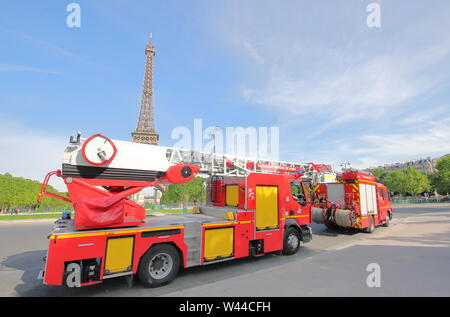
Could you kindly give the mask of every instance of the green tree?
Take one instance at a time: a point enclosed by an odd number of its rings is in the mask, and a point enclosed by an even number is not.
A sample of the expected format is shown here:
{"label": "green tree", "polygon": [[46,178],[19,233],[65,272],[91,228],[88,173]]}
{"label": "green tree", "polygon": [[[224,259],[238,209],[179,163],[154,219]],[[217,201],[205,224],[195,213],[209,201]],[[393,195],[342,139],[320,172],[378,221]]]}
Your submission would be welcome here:
{"label": "green tree", "polygon": [[388,171],[381,169],[376,169],[370,172],[375,176],[375,180],[380,183],[384,184],[384,181],[386,177],[389,173]]}
{"label": "green tree", "polygon": [[152,207],[152,204],[151,203],[147,201],[146,203],[145,201],[144,208],[148,209]]}
{"label": "green tree", "polygon": [[170,184],[164,192],[161,197],[161,204],[179,203],[182,207],[183,205],[189,202],[203,202],[205,199],[205,186],[204,188],[205,178],[197,177],[186,183],[178,184]]}
{"label": "green tree", "polygon": [[421,193],[431,191],[431,186],[428,177],[424,174],[409,166],[405,171],[398,170],[387,174],[387,175],[384,179],[384,184],[388,187],[390,191],[404,195],[406,194],[413,195],[417,195]]}
{"label": "green tree", "polygon": [[405,176],[402,170],[397,170],[386,174],[388,175],[384,178],[384,182],[383,184],[387,186],[391,192],[397,193],[401,194],[404,193]]}
{"label": "green tree", "polygon": [[[10,174],[7,173],[0,176],[0,211],[17,208],[22,209],[33,209],[37,208],[37,197],[42,184],[39,182],[19,177],[14,177]],[[48,197],[44,197],[40,205],[40,209],[52,209],[56,210],[61,209],[71,208],[70,204],[59,200]],[[56,194],[68,197],[66,193],[60,193],[51,186],[47,186],[47,191]]]}
{"label": "green tree", "polygon": [[450,156],[449,156],[439,160],[436,165],[437,173],[433,174],[430,178],[433,186],[439,194],[446,195],[450,193]]}
{"label": "green tree", "polygon": [[413,195],[417,195],[431,190],[431,186],[429,180],[425,174],[420,172],[415,169],[411,167],[408,167],[404,173],[405,173],[405,193],[407,193]]}

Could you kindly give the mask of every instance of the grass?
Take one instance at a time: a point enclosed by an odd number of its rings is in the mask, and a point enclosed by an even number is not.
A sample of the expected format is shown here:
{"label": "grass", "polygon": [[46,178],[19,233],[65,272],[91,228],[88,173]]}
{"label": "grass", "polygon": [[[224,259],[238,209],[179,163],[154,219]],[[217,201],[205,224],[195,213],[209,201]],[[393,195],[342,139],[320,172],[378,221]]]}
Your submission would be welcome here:
{"label": "grass", "polygon": [[[0,221],[26,220],[39,219],[57,219],[61,217],[62,212],[50,212],[43,214],[34,214],[32,213],[24,215],[12,215],[8,214],[4,215],[0,215]],[[159,209],[157,210],[147,210],[145,215],[152,215],[153,213],[176,214],[188,214],[192,213],[192,209]],[[73,212],[72,215],[73,218]]]}
{"label": "grass", "polygon": [[45,214],[17,215],[0,215],[0,221],[22,220],[37,219],[57,219],[61,217],[61,213],[55,213],[51,214]]}
{"label": "grass", "polygon": [[192,213],[192,209],[159,209],[157,210],[147,210],[146,214],[149,215],[151,215],[152,213],[156,213],[173,214],[188,214]]}

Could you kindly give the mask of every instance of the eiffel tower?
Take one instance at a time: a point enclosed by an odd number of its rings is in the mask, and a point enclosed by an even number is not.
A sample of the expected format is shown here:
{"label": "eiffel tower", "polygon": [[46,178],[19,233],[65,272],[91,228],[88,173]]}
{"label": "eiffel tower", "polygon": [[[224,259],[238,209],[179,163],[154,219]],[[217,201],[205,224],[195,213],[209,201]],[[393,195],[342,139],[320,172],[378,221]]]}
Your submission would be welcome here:
{"label": "eiffel tower", "polygon": [[143,88],[141,101],[139,115],[136,130],[131,133],[133,142],[140,143],[158,145],[159,137],[155,129],[153,109],[153,59],[155,55],[155,47],[152,43],[152,34],[150,34],[150,40],[145,49],[146,59]]}

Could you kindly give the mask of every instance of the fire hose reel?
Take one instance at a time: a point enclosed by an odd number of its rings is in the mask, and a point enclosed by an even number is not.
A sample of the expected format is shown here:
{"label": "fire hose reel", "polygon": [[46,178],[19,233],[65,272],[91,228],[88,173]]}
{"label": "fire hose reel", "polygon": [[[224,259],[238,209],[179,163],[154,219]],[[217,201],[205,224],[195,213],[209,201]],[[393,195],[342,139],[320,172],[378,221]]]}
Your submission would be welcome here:
{"label": "fire hose reel", "polygon": [[108,164],[112,162],[115,157],[117,153],[117,149],[114,143],[108,138],[100,134],[95,134],[90,137],[83,143],[82,150],[82,154],[85,161],[95,166],[103,166]]}

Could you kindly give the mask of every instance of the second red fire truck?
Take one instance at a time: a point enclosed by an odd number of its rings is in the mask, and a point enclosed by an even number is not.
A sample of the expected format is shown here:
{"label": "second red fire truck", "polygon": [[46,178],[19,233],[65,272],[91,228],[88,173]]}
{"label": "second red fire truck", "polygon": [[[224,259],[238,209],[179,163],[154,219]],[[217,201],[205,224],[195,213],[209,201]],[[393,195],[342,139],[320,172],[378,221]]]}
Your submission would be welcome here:
{"label": "second red fire truck", "polygon": [[373,232],[376,227],[381,225],[388,226],[393,216],[393,210],[390,201],[388,190],[384,185],[376,182],[373,175],[352,171],[342,173],[341,180],[336,182],[324,183],[315,185],[314,189],[314,193],[316,200],[315,208],[313,210],[314,222],[325,224],[329,228],[337,228],[337,227],[361,229],[369,233]]}

